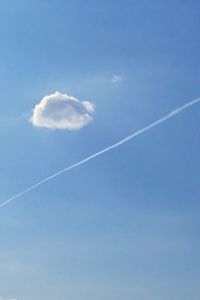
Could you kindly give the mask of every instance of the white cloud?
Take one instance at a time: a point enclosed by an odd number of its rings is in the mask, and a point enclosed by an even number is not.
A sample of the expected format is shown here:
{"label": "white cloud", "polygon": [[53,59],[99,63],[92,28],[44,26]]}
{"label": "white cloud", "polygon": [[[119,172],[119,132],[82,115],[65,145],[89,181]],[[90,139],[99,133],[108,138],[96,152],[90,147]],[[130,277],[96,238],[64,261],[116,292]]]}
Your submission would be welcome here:
{"label": "white cloud", "polygon": [[30,120],[34,126],[47,128],[52,129],[56,129],[77,130],[89,124],[93,119],[91,115],[95,111],[95,107],[93,103],[86,101],[81,102],[77,98],[58,92],[46,96],[34,107],[31,119]]}
{"label": "white cloud", "polygon": [[111,79],[112,84],[113,83],[116,83],[122,81],[123,77],[122,79],[122,76],[118,75],[113,75]]}

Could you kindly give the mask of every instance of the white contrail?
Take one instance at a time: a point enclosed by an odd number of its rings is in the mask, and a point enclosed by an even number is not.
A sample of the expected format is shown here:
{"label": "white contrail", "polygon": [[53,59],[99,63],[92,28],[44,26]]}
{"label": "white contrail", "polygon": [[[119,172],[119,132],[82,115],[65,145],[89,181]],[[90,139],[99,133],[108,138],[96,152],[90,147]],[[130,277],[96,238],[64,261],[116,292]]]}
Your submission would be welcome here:
{"label": "white contrail", "polygon": [[19,193],[11,197],[5,201],[0,204],[0,208],[6,205],[10,202],[33,190],[44,183],[58,176],[63,173],[68,171],[81,165],[115,148],[116,148],[132,139],[161,124],[174,117],[178,114],[190,107],[200,102],[200,97],[199,97],[177,108],[166,115],[157,120],[141,129],[129,135],[123,139],[118,142],[99,151],[94,154],[71,165],[61,170],[31,186]]}

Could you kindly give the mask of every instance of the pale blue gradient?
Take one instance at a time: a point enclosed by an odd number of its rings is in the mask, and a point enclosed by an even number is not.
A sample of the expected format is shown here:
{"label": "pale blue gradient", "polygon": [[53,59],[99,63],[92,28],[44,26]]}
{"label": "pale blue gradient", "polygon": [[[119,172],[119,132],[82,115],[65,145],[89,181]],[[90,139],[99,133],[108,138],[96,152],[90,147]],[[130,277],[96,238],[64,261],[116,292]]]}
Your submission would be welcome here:
{"label": "pale blue gradient", "polygon": [[[0,84],[1,90],[0,135],[1,139],[0,200],[4,200],[60,169],[90,155],[154,121],[189,100],[200,96],[199,27],[199,1],[136,1],[132,0],[118,1],[72,1],[2,0],[0,4]],[[59,300],[100,300],[104,299],[127,300],[178,300],[199,300],[200,253],[199,183],[200,179],[199,164],[199,132],[200,108],[196,106],[170,121],[118,149],[62,176],[42,186],[0,210],[0,296],[20,300],[47,300],[55,298]],[[28,120],[35,104],[45,95],[57,91],[74,95],[81,100],[91,100],[97,106],[94,121],[91,125],[77,132],[56,131],[34,128]],[[124,79],[116,83],[111,82],[113,75],[119,75]]]}

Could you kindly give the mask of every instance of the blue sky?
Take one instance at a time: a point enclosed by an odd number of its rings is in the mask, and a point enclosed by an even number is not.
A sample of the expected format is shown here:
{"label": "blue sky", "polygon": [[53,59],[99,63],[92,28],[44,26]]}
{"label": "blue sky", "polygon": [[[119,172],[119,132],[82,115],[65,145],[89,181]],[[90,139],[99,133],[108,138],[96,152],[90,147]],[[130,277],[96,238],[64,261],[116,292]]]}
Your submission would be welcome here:
{"label": "blue sky", "polygon": [[[144,1],[125,0],[79,1],[2,0],[0,4],[0,85],[1,91],[0,134],[1,141],[0,196],[1,202],[41,179],[115,142],[150,123],[182,104],[200,95],[199,26],[199,1],[194,0]],[[200,108],[198,104],[164,124],[113,151],[59,177],[0,209],[0,294],[1,300],[15,299],[20,300],[86,300],[114,299],[119,300],[178,300],[199,300],[200,289],[199,284],[200,269],[199,208],[200,193],[199,188],[199,132]],[[96,110],[91,123],[78,131],[52,130],[33,126],[29,120],[34,107],[46,95],[52,94],[57,91],[74,96],[82,101],[88,100],[95,104]],[[117,75],[122,79],[112,83],[112,78]]]}

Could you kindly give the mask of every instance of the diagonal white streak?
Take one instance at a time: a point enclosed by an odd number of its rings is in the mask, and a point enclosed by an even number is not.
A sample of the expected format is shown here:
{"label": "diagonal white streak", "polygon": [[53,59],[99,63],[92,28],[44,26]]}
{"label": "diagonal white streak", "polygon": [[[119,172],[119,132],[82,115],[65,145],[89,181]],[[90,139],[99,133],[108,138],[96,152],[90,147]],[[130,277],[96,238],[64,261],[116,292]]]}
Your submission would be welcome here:
{"label": "diagonal white streak", "polygon": [[177,108],[166,115],[162,117],[156,121],[129,135],[123,139],[116,143],[112,144],[112,145],[105,148],[86,158],[79,161],[78,162],[66,167],[59,171],[47,177],[17,194],[16,194],[0,204],[0,208],[6,205],[10,202],[35,189],[39,186],[48,181],[62,174],[87,162],[107,152],[112,150],[129,141],[157,126],[176,116],[177,115],[188,108],[200,102],[200,97],[199,97]]}

